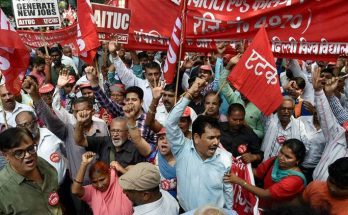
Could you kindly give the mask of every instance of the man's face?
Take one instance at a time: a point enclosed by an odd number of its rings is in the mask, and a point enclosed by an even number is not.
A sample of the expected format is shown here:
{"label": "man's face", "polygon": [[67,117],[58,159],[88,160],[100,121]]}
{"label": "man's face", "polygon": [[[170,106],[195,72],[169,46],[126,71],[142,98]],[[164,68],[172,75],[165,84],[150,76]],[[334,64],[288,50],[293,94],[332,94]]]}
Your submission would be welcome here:
{"label": "man's face", "polygon": [[219,97],[211,94],[205,98],[205,101],[204,106],[206,111],[206,115],[210,116],[214,116],[219,115],[219,108],[220,106],[219,101]]}
{"label": "man's face", "polygon": [[60,53],[58,52],[52,52],[50,56],[51,56],[52,60],[55,65],[60,65],[61,63],[61,57],[62,57]]}
{"label": "man's face", "polygon": [[70,47],[64,47],[63,52],[64,55],[69,57],[72,58],[72,51]]}
{"label": "man's face", "polygon": [[123,192],[133,204],[133,206],[138,206],[144,204],[144,200],[145,196],[144,197],[144,192],[131,190],[123,190]]}
{"label": "man's face", "polygon": [[31,115],[26,112],[20,112],[16,117],[16,121],[17,127],[28,129],[32,134],[34,138],[38,136],[39,132],[39,127],[37,122]]}
{"label": "man's face", "polygon": [[164,105],[168,112],[171,110],[175,103],[175,92],[169,91],[164,91],[162,95],[162,101]]}
{"label": "man's face", "polygon": [[128,104],[133,106],[134,107],[134,111],[138,114],[141,109],[142,101],[141,101],[136,93],[134,93],[130,92],[132,93],[127,93],[126,98],[125,104],[128,105]]}
{"label": "man's face", "polygon": [[150,62],[149,59],[150,58],[144,57],[143,57],[139,59],[139,62],[142,67],[144,67],[144,65]]}
{"label": "man's face", "polygon": [[94,112],[93,108],[89,107],[88,102],[81,102],[79,103],[78,103],[74,105],[73,106],[73,114],[75,117],[75,118],[77,117],[77,113],[80,111],[84,111],[85,110],[89,112],[89,117],[86,123],[90,123],[92,121],[92,117],[94,113]]}
{"label": "man's face", "polygon": [[50,108],[52,105],[53,98],[52,100],[53,95],[53,91],[51,92],[41,94],[41,96],[44,102],[45,102]]}
{"label": "man's face", "polygon": [[167,141],[166,136],[165,134],[162,134],[158,135],[158,148],[160,153],[165,156],[166,155],[167,155],[171,152],[171,148]]}
{"label": "man's face", "polygon": [[199,78],[204,79],[208,82],[211,78],[212,76],[212,74],[210,70],[204,70],[200,69],[198,76]]}
{"label": "man's face", "polygon": [[157,85],[159,84],[159,80],[161,75],[160,71],[159,71],[156,69],[149,69],[147,68],[145,72],[145,76],[148,81],[151,85],[153,87],[154,87],[156,83]]}
{"label": "man's face", "polygon": [[330,195],[337,198],[347,198],[348,196],[348,187],[341,187],[339,186],[335,183],[334,179],[329,176],[327,181],[327,185]]}
{"label": "man's face", "polygon": [[295,83],[293,83],[291,87],[287,92],[289,96],[290,96],[294,99],[296,99],[303,94],[303,90],[299,88],[297,84]]}
{"label": "man's face", "polygon": [[178,124],[179,127],[184,134],[186,134],[189,130],[191,124],[190,121],[190,117],[181,117]]}
{"label": "man's face", "polygon": [[111,92],[111,96],[110,97],[111,101],[112,101],[118,104],[122,104],[124,100],[125,97],[123,93],[119,92]]}
{"label": "man's face", "polygon": [[213,128],[208,127],[210,126],[206,126],[205,129],[204,133],[200,136],[196,133],[194,135],[194,139],[195,147],[198,153],[203,160],[204,160],[213,156],[218,147],[220,140],[221,133],[219,129]]}
{"label": "man's face", "polygon": [[278,109],[277,111],[279,120],[286,123],[290,122],[290,119],[293,114],[294,108],[293,102],[288,100],[284,100],[282,104]]}
{"label": "man's face", "polygon": [[21,175],[27,175],[35,169],[37,164],[37,159],[36,146],[33,141],[29,136],[25,135],[24,136],[20,145],[17,147],[4,152],[6,159],[14,170]]}
{"label": "man's face", "polygon": [[2,104],[5,110],[10,111],[12,112],[15,107],[15,99],[12,93],[9,92],[4,85],[2,86],[0,86],[0,93]]}
{"label": "man's face", "polygon": [[228,117],[228,121],[230,128],[234,130],[238,130],[242,128],[245,122],[244,119],[245,119],[245,115],[242,111],[236,110],[237,111],[232,111]]}
{"label": "man's face", "polygon": [[93,90],[89,88],[85,88],[81,89],[82,96],[85,97],[90,98],[93,102],[95,99],[95,98]]}
{"label": "man's face", "polygon": [[154,61],[155,53],[154,51],[147,51],[148,59],[149,62],[153,62]]}
{"label": "man's face", "polygon": [[66,95],[67,95],[71,92],[73,87],[74,87],[75,84],[73,83],[69,83],[64,86],[63,87],[65,94]]}
{"label": "man's face", "polygon": [[113,120],[110,126],[110,132],[113,144],[115,145],[113,146],[119,147],[121,146],[127,141],[128,137],[128,133],[127,124],[125,120],[123,121],[117,120],[119,121]]}

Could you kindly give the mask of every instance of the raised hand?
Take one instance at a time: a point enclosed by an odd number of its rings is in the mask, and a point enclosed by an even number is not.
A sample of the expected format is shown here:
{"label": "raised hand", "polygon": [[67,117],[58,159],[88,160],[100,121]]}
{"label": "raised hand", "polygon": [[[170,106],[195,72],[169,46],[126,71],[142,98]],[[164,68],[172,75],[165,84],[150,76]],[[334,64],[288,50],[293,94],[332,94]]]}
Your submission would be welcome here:
{"label": "raised hand", "polygon": [[110,54],[114,55],[113,56],[113,57],[117,56],[117,51],[121,50],[120,49],[120,44],[118,44],[118,43],[114,41],[110,41],[108,47]]}
{"label": "raised hand", "polygon": [[231,58],[228,63],[226,67],[226,69],[230,70],[232,67],[238,63],[242,55],[243,54],[239,53],[238,54]]}
{"label": "raised hand", "polygon": [[330,79],[327,79],[324,86],[325,95],[326,94],[328,96],[333,96],[338,85],[339,78],[338,77],[334,77]]}
{"label": "raised hand", "polygon": [[82,156],[82,162],[83,164],[87,164],[91,163],[94,158],[95,158],[96,154],[93,152],[87,151],[89,152],[85,152]]}
{"label": "raised hand", "polygon": [[78,111],[76,116],[77,120],[77,123],[82,124],[86,123],[89,119],[91,114],[91,111],[89,110],[81,110],[83,111]]}
{"label": "raised hand", "polygon": [[313,87],[315,91],[319,91],[323,89],[325,81],[324,82],[325,78],[320,76],[321,69],[319,68],[321,67],[316,67],[318,68],[315,68],[312,74],[312,81]]}
{"label": "raised hand", "polygon": [[159,86],[156,86],[152,88],[152,93],[153,99],[159,100],[162,96],[163,90],[163,85],[162,87],[160,83],[159,82]]}
{"label": "raised hand", "polygon": [[206,80],[204,79],[199,78],[197,77],[195,81],[192,85],[188,91],[188,93],[192,95],[196,94],[196,93],[201,91],[207,84]]}
{"label": "raised hand", "polygon": [[134,105],[130,104],[127,104],[123,106],[123,108],[124,114],[127,119],[130,119],[135,120],[135,116],[136,114],[134,109]]}
{"label": "raised hand", "polygon": [[58,87],[61,88],[65,86],[71,79],[70,77],[69,79],[69,70],[65,68],[61,69],[63,70],[60,70],[58,79],[57,84]]}
{"label": "raised hand", "polygon": [[40,99],[40,95],[38,90],[38,86],[36,82],[30,78],[26,78],[23,82],[22,85],[22,89],[30,95],[34,102],[35,101],[36,101]]}
{"label": "raised hand", "polygon": [[97,70],[93,67],[91,66],[89,66],[85,68],[85,70],[86,76],[92,87],[95,87],[99,85],[98,74]]}

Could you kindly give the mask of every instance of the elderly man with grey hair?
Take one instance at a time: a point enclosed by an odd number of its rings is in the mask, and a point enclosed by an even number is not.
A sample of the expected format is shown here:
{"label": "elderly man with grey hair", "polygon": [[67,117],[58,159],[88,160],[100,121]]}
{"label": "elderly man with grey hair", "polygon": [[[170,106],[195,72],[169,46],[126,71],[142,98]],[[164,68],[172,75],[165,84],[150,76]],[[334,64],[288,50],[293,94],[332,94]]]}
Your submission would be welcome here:
{"label": "elderly man with grey hair", "polygon": [[282,144],[285,140],[295,138],[301,140],[305,144],[307,151],[309,148],[309,144],[307,132],[303,123],[300,118],[294,118],[293,113],[294,115],[295,102],[292,98],[288,96],[284,96],[282,103],[277,110],[277,112],[267,117],[265,121],[265,135],[262,144],[261,149],[264,153],[264,160],[268,160],[269,158],[277,155],[280,149]]}

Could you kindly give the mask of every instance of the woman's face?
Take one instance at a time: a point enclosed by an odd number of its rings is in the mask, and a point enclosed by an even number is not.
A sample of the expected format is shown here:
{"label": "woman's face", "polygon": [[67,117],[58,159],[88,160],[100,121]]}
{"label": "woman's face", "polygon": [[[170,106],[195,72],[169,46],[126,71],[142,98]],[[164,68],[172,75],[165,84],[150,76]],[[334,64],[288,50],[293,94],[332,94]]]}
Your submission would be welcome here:
{"label": "woman's face", "polygon": [[298,161],[295,155],[292,150],[288,147],[287,146],[283,146],[280,150],[278,154],[278,158],[279,164],[280,169],[289,169],[298,165]]}
{"label": "woman's face", "polygon": [[95,171],[97,172],[94,172],[91,178],[91,183],[94,188],[102,192],[104,192],[108,189],[110,182],[110,173],[106,174],[99,171]]}
{"label": "woman's face", "polygon": [[165,134],[161,134],[158,138],[158,146],[159,150],[162,155],[166,155],[170,153],[171,148],[169,144],[167,143],[166,136]]}

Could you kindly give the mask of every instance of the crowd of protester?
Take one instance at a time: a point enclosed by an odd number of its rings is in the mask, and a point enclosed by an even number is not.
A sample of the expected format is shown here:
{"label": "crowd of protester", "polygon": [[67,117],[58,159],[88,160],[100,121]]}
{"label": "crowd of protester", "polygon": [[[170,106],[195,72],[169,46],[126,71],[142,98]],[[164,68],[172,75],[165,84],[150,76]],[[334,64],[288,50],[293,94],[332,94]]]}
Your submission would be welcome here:
{"label": "crowd of protester", "polygon": [[[4,78],[1,78],[0,93],[2,106],[0,113],[1,132],[0,137],[0,214],[115,214],[122,215],[137,214],[165,215],[188,214],[238,214],[233,210],[234,194],[233,185],[237,184],[259,198],[259,209],[261,214],[326,214],[343,215],[348,213],[348,79],[348,63],[345,57],[338,58],[336,62],[320,62],[289,59],[277,59],[276,63],[284,101],[273,114],[266,116],[250,101],[233,87],[226,79],[233,69],[243,53],[233,55],[225,54],[226,44],[219,44],[216,51],[209,56],[198,53],[186,53],[185,59],[180,65],[179,72],[173,84],[164,84],[163,71],[166,52],[128,51],[115,42],[102,42],[93,65],[88,65],[72,54],[71,47],[58,44],[48,48],[48,52],[42,47],[32,51],[30,65],[23,80],[21,94],[15,96],[7,90]],[[244,163],[250,163],[255,180],[254,186],[230,171],[233,160],[239,156]]]}

